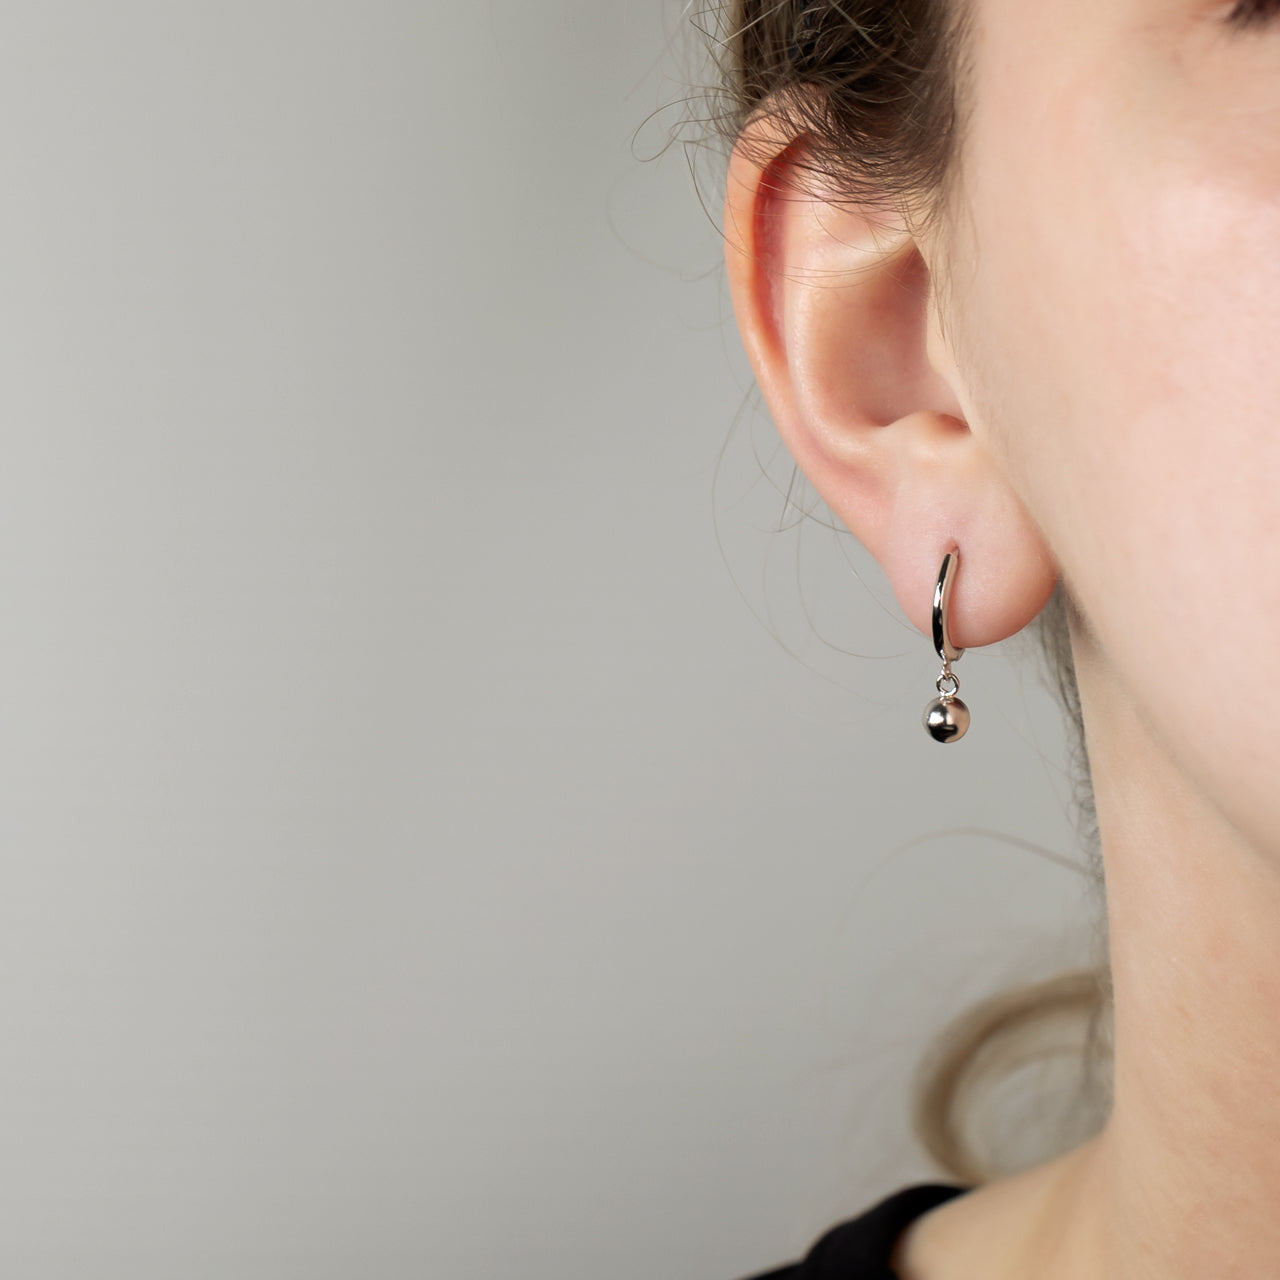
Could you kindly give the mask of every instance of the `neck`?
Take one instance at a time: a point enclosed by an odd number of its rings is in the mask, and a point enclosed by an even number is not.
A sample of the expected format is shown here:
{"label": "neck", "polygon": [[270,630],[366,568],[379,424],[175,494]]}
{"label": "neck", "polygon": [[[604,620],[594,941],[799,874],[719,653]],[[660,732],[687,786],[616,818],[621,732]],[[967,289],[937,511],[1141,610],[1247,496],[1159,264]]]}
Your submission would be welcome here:
{"label": "neck", "polygon": [[1052,1253],[1062,1280],[1109,1275],[1135,1280],[1274,1275],[1280,1250],[1280,925],[1280,860],[1248,843],[1202,795],[1141,721],[1087,636],[1075,635],[1075,647],[1105,866],[1115,1007],[1115,1101],[1108,1125],[1074,1167],[1072,1189]]}

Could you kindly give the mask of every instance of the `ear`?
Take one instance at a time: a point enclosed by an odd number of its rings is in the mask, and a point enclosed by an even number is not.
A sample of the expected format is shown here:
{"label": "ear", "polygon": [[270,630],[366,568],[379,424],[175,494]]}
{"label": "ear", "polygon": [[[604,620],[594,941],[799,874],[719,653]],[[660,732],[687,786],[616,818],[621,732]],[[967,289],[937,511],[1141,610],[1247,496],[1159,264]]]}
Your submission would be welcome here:
{"label": "ear", "polygon": [[742,339],[771,414],[795,460],[828,506],[881,564],[909,621],[929,635],[934,587],[945,552],[958,545],[960,562],[950,607],[950,639],[960,647],[988,645],[1020,630],[1045,606],[1058,571],[1038,529],[964,412],[965,392],[938,321],[936,292],[924,253],[894,209],[856,205],[823,191],[801,165],[804,143],[767,111],[746,125],[729,162],[724,219],[728,280]]}

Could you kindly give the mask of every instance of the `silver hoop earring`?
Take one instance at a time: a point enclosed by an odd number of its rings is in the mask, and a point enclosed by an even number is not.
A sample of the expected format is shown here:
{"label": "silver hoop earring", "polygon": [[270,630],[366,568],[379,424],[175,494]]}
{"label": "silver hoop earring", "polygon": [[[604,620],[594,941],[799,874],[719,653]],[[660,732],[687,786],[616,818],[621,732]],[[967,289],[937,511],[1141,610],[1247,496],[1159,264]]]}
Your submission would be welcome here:
{"label": "silver hoop earring", "polygon": [[957,696],[960,685],[950,666],[963,656],[964,650],[953,646],[949,639],[948,621],[951,592],[959,562],[958,546],[944,555],[933,597],[932,630],[934,647],[942,663],[942,672],[935,683],[939,696],[926,707],[923,718],[924,725],[934,740],[943,743],[953,742],[964,736],[970,724],[970,713],[966,704]]}

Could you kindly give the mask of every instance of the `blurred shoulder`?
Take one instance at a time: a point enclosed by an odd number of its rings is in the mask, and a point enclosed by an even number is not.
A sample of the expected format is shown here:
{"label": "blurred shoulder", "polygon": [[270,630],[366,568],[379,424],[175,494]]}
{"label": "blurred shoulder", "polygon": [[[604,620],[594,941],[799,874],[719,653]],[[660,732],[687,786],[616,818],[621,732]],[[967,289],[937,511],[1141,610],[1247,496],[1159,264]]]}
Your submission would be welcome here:
{"label": "blurred shoulder", "polygon": [[858,1216],[834,1226],[820,1237],[803,1259],[786,1266],[747,1277],[742,1280],[899,1280],[892,1268],[892,1261],[899,1239],[910,1226],[930,1211],[971,1191],[969,1187],[944,1183],[921,1183],[907,1186],[879,1200]]}

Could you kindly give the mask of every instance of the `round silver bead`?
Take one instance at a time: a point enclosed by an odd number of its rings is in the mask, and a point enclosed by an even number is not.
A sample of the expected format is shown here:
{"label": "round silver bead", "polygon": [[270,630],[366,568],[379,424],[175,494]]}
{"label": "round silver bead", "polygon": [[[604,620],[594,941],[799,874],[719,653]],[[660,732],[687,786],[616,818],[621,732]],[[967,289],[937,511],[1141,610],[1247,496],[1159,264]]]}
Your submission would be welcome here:
{"label": "round silver bead", "polygon": [[924,725],[934,740],[943,743],[948,743],[962,738],[970,725],[970,712],[965,703],[956,696],[937,698],[926,707],[923,718]]}

